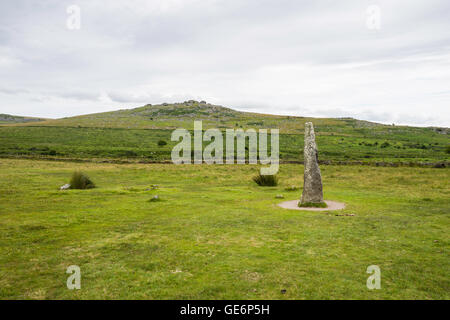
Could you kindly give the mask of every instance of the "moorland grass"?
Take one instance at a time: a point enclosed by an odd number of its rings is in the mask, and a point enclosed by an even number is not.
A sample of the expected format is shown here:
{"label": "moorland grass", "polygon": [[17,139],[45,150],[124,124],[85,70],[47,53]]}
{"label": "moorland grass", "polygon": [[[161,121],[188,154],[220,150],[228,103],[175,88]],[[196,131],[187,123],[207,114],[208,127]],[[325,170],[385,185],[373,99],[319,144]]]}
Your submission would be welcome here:
{"label": "moorland grass", "polygon": [[278,184],[278,177],[275,175],[263,175],[260,173],[257,174],[257,175],[252,178],[255,183],[260,186],[277,186]]}
{"label": "moorland grass", "polygon": [[[450,299],[450,284],[448,273],[450,266],[449,248],[450,174],[449,169],[407,168],[384,168],[353,166],[322,166],[325,198],[347,203],[347,207],[339,217],[333,212],[303,212],[278,208],[279,202],[301,198],[300,191],[285,193],[286,200],[275,199],[288,186],[301,186],[303,167],[299,165],[281,165],[279,186],[262,188],[246,177],[256,174],[258,167],[249,165],[222,166],[192,165],[136,164],[130,165],[34,161],[0,159],[0,299]],[[57,190],[73,171],[83,171],[95,181],[98,187],[90,190]],[[66,268],[76,264],[82,269],[81,290],[68,290]],[[367,268],[377,264],[381,270],[381,290],[367,290]],[[158,202],[147,201],[156,194],[165,200]],[[151,189],[152,184],[158,184],[158,189]]]}
{"label": "moorland grass", "polygon": [[[130,161],[156,161],[171,160],[171,150],[178,142],[171,141],[171,136],[174,126],[170,126],[163,122],[159,122],[161,128],[144,129],[82,127],[42,126],[40,122],[31,126],[0,126],[0,157],[58,158],[93,159],[126,159]],[[450,155],[446,150],[449,136],[437,133],[430,128],[392,127],[383,126],[371,128],[359,128],[356,121],[345,120],[327,122],[314,120],[321,161],[351,161],[395,163],[443,162],[450,161]],[[294,132],[280,133],[280,161],[303,161],[303,122],[296,119],[297,128]],[[284,127],[286,123],[280,121],[276,123],[264,123],[271,128]],[[177,125],[181,127],[190,127],[194,121],[185,121]],[[203,142],[204,147],[210,142]],[[286,120],[288,124],[294,120]]]}
{"label": "moorland grass", "polygon": [[317,203],[313,202],[309,202],[303,203],[299,202],[298,205],[298,207],[307,208],[327,208],[327,204],[325,202]]}

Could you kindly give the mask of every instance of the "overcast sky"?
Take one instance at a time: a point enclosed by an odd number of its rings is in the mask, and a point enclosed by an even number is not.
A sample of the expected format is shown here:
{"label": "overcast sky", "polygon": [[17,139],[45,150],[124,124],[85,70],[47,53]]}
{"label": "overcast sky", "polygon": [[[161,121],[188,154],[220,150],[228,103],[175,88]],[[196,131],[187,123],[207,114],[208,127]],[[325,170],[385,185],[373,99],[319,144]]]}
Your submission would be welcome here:
{"label": "overcast sky", "polygon": [[[0,2],[0,113],[54,118],[135,107],[148,103],[179,102],[189,99],[203,100],[240,110],[265,113],[325,117],[353,117],[377,122],[429,126],[450,126],[450,0],[402,1],[356,0],[352,1],[296,0],[142,0],[106,1],[16,0]],[[81,19],[80,29],[74,29],[73,13],[66,13],[70,5],[79,6]]]}

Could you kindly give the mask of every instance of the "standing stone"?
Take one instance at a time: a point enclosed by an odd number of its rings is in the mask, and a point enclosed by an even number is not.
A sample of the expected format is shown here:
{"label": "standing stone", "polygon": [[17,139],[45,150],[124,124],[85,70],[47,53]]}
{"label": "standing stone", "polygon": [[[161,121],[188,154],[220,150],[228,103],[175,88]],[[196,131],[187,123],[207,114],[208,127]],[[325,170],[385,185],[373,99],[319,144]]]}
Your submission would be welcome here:
{"label": "standing stone", "polygon": [[312,122],[305,123],[305,135],[304,158],[304,187],[300,205],[318,204],[323,205],[324,204],[323,197],[323,190],[322,179],[318,161],[318,150],[316,145],[314,128]]}

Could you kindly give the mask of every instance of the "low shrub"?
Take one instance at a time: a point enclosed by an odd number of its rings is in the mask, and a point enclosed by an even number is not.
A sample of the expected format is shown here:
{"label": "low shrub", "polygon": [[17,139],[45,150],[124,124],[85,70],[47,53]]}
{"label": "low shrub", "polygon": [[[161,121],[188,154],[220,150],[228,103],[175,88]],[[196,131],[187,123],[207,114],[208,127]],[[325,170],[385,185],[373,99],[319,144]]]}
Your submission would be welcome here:
{"label": "low shrub", "polygon": [[138,155],[135,151],[129,150],[124,150],[122,151],[118,152],[119,156],[126,157],[137,157]]}
{"label": "low shrub", "polygon": [[253,177],[253,181],[257,183],[260,186],[277,186],[278,184],[278,177],[275,175],[261,175],[260,172],[257,176]]}
{"label": "low shrub", "polygon": [[54,150],[49,150],[47,151],[43,151],[42,150],[41,155],[45,155],[56,156],[57,154],[58,153]]}
{"label": "low shrub", "polygon": [[77,171],[73,173],[70,183],[70,188],[73,189],[88,189],[95,188],[95,185],[86,174]]}
{"label": "low shrub", "polygon": [[161,201],[160,197],[158,195],[154,195],[149,201],[150,202],[157,202]]}

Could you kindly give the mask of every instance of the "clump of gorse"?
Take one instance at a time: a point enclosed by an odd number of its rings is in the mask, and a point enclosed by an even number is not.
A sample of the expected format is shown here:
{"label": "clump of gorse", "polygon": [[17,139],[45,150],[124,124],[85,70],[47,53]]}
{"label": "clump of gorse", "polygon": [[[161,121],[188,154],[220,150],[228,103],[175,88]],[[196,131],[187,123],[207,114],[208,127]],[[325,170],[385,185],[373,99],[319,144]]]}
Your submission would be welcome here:
{"label": "clump of gorse", "polygon": [[95,184],[94,183],[87,175],[82,172],[78,171],[77,171],[73,173],[70,183],[70,189],[90,189],[95,188]]}
{"label": "clump of gorse", "polygon": [[253,181],[259,185],[260,186],[277,186],[278,184],[278,177],[275,175],[261,175],[259,172],[259,174],[253,177]]}

